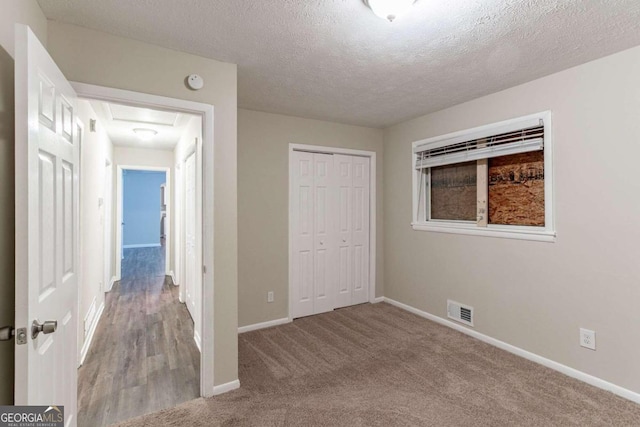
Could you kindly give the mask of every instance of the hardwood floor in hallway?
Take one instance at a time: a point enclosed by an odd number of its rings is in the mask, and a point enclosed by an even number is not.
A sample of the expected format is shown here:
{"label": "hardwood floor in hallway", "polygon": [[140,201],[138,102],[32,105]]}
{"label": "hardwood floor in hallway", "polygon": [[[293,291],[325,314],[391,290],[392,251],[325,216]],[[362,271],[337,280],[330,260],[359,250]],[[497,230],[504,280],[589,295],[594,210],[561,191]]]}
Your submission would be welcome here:
{"label": "hardwood floor in hallway", "polygon": [[114,285],[112,291],[106,294],[105,308],[83,366],[78,371],[79,426],[103,426],[162,409],[199,397],[199,384],[200,354],[193,339],[193,322],[185,305],[178,301],[178,290],[164,274],[164,247],[125,249],[125,257],[122,263],[122,280]]}

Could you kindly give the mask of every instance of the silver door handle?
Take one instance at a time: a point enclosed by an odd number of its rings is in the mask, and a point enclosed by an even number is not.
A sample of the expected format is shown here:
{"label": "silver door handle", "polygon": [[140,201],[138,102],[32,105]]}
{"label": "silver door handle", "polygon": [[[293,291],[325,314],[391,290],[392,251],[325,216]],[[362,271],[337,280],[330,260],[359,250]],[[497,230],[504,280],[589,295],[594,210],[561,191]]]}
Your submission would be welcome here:
{"label": "silver door handle", "polygon": [[57,328],[57,321],[45,321],[42,325],[36,320],[34,320],[31,329],[31,333],[32,339],[36,339],[39,334],[41,333],[45,334],[49,334],[55,332]]}
{"label": "silver door handle", "polygon": [[342,241],[344,243],[346,243],[347,240],[343,238]]}

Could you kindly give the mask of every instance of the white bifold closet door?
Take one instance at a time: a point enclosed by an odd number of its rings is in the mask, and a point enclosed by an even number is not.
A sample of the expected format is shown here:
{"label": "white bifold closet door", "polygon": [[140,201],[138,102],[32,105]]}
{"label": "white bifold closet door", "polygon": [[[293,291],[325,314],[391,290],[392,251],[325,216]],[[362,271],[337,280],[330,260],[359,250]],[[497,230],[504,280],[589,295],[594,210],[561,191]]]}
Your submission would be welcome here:
{"label": "white bifold closet door", "polygon": [[292,223],[294,232],[292,244],[293,248],[293,317],[301,317],[333,310],[335,289],[335,238],[333,218],[334,204],[332,191],[333,155],[294,151],[293,172]]}
{"label": "white bifold closet door", "polygon": [[337,205],[336,209],[337,219],[338,253],[337,269],[338,273],[337,290],[335,308],[343,307],[367,302],[369,298],[369,204],[370,186],[369,158],[343,155],[334,155],[336,182],[337,180]]}
{"label": "white bifold closet door", "polygon": [[292,234],[292,317],[295,318],[329,311],[340,307],[367,302],[369,278],[369,158],[294,151],[292,166],[291,220]]}

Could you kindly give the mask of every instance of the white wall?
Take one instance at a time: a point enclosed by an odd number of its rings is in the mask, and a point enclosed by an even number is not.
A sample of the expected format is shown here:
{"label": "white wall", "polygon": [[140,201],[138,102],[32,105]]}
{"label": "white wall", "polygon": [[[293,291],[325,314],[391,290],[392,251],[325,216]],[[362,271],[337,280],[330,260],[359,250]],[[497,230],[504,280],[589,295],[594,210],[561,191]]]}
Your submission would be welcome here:
{"label": "white wall", "polygon": [[[104,200],[105,182],[105,161],[113,161],[114,152],[112,143],[89,102],[81,100],[78,104],[77,114],[79,119],[84,125],[84,130],[81,148],[80,187],[80,260],[81,265],[79,283],[78,349],[86,351],[85,344],[87,336],[84,332],[97,320],[96,316],[100,308],[104,303],[104,271],[105,265],[104,258],[110,254],[104,254],[104,231],[105,205],[99,201]],[[90,132],[90,119],[96,120],[96,132]],[[95,306],[92,315],[88,317],[92,304],[95,299]]]}
{"label": "white wall", "polygon": [[[640,140],[640,51],[639,47],[519,86],[397,125],[386,130],[384,143],[385,201],[385,296],[446,319],[446,298],[475,306],[476,331],[640,393],[640,342],[637,335],[640,322],[640,264],[638,260],[640,233],[640,184],[637,177]],[[411,146],[413,141],[537,112],[551,109],[553,115],[555,208],[557,243],[546,243],[412,231]],[[597,351],[580,348],[578,340],[580,326],[597,332]]]}
{"label": "white wall", "polygon": [[[0,16],[0,205],[6,208],[0,210],[0,275],[3,279],[0,283],[0,326],[15,324],[15,272],[14,268],[15,258],[15,234],[14,189],[15,185],[14,170],[15,115],[14,110],[14,23],[28,24],[43,45],[47,47],[47,21],[35,0],[2,0]],[[13,405],[14,361],[14,341],[0,342],[0,405]]]}
{"label": "white wall", "polygon": [[[382,229],[383,173],[382,130],[240,109],[239,113],[238,132],[238,158],[239,230],[239,324],[243,326],[288,317],[288,310],[289,166],[289,143],[348,148],[377,152],[377,207],[376,296],[383,296],[383,240]],[[267,303],[267,291],[274,291],[274,303]]]}

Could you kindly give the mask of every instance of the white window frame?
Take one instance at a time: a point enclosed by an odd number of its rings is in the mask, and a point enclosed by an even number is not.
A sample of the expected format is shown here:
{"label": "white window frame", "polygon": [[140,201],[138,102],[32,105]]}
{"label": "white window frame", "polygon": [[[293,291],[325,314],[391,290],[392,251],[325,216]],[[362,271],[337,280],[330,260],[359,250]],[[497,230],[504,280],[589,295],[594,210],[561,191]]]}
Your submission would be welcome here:
{"label": "white window frame", "polygon": [[[413,142],[411,160],[413,204],[411,225],[414,230],[504,238],[550,242],[556,242],[556,236],[553,203],[554,198],[553,185],[553,140],[551,118],[551,111],[546,111],[500,122]],[[426,209],[430,194],[430,187],[427,176],[422,178],[423,171],[416,169],[417,154],[413,154],[417,146],[427,148],[442,145],[442,141],[467,137],[469,140],[484,136],[488,137],[499,133],[506,128],[513,127],[517,129],[519,123],[537,118],[542,119],[544,128],[544,167],[545,181],[544,185],[545,199],[545,223],[543,227],[487,224],[487,226],[479,226],[472,221],[436,220],[425,218],[428,214]],[[423,209],[419,212],[419,199]]]}

